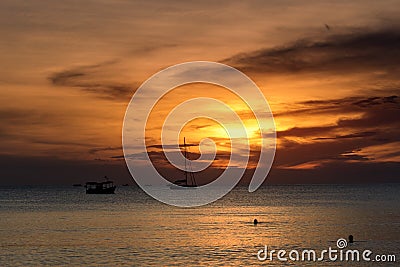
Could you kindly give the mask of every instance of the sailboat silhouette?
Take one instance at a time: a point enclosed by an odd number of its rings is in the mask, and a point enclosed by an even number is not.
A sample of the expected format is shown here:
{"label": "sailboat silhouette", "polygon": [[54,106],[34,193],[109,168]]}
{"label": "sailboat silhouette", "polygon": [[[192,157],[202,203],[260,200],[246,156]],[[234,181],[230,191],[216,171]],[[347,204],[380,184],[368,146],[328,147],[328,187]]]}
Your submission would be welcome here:
{"label": "sailboat silhouette", "polygon": [[184,174],[185,178],[183,179],[177,180],[173,182],[170,186],[171,189],[177,189],[194,188],[198,187],[198,186],[195,179],[194,174],[193,172],[188,172],[188,165],[191,165],[187,163],[188,158],[187,151],[186,139],[184,136],[184,145],[183,143],[184,151],[185,163]]}

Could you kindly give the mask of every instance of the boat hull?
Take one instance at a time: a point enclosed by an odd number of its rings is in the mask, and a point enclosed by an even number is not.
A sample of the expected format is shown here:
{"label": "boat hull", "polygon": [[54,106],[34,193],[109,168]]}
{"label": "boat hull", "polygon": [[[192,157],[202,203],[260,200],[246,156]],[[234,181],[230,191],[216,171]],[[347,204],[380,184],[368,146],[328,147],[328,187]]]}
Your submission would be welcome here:
{"label": "boat hull", "polygon": [[116,187],[114,186],[112,187],[100,189],[94,188],[95,189],[89,188],[86,189],[86,194],[114,194],[115,192]]}

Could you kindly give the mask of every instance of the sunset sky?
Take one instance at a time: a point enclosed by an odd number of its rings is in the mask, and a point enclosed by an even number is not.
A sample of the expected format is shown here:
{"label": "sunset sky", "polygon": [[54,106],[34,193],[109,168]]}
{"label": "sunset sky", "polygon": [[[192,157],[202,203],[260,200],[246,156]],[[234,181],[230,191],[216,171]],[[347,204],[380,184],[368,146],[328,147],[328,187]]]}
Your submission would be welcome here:
{"label": "sunset sky", "polygon": [[[126,108],[136,89],[153,74],[171,65],[196,60],[221,62],[241,70],[259,86],[273,111],[278,139],[275,161],[266,183],[330,183],[399,182],[400,172],[400,1],[125,1],[121,0],[81,1],[33,1],[3,0],[0,4],[0,141],[1,184],[68,184],[99,179],[105,175],[112,177],[119,183],[133,183],[123,158],[121,139],[122,125]],[[149,154],[161,173],[174,177],[180,173],[165,163],[159,141],[162,119],[172,108],[187,98],[202,96],[217,98],[231,106],[239,114],[251,136],[252,152],[244,182],[254,169],[260,137],[251,113],[236,96],[217,86],[198,84],[178,88],[160,101],[148,121],[146,135]],[[215,122],[202,119],[187,124],[182,132],[192,145],[207,137],[214,139],[218,147],[217,159],[202,177],[214,177],[225,166],[230,147],[223,130]],[[196,158],[198,151],[194,145],[191,151]]]}

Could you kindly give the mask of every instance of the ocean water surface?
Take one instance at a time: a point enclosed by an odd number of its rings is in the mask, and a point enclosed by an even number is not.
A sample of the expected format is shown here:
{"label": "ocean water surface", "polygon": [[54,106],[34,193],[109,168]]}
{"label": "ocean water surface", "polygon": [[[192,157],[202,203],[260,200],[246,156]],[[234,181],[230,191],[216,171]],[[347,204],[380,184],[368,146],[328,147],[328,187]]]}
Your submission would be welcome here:
{"label": "ocean water surface", "polygon": [[[376,185],[297,185],[265,186],[253,193],[247,192],[247,187],[238,187],[222,199],[205,206],[194,208],[179,208],[166,205],[153,199],[137,187],[118,187],[115,195],[86,195],[83,187],[0,187],[0,266],[44,266],[48,265],[93,266],[280,266],[284,265],[305,266],[396,266],[400,260],[400,184],[381,184]],[[360,250],[369,249],[375,254],[396,254],[396,263],[322,261],[323,262],[301,261],[258,260],[256,253],[267,245],[269,249],[301,250],[310,249],[320,251],[329,247],[336,248],[336,239],[347,236],[353,234],[356,242],[347,247]],[[255,217],[260,223],[256,226],[252,224]]]}

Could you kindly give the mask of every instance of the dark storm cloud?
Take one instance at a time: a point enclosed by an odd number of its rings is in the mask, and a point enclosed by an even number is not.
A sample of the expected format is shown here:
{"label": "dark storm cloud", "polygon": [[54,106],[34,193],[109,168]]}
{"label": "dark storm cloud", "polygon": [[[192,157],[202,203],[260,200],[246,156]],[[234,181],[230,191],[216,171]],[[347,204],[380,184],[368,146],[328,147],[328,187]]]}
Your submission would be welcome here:
{"label": "dark storm cloud", "polygon": [[[334,114],[346,116],[346,115],[355,113],[362,114],[361,118],[349,119],[339,119],[336,123],[336,125],[326,126],[303,127],[301,128],[295,127],[278,133],[279,137],[292,136],[300,136],[298,137],[321,135],[342,128],[358,129],[354,137],[358,134],[363,134],[374,135],[369,131],[364,131],[364,129],[393,126],[391,130],[397,130],[399,125],[400,109],[400,100],[398,96],[392,94],[392,96],[360,97],[348,97],[340,99],[326,100],[312,100],[300,102],[295,105],[292,110],[279,113],[273,116],[290,116],[295,115],[299,116],[312,115]],[[352,137],[344,135],[337,137],[346,138]],[[306,105],[308,108],[301,108]],[[298,110],[295,106],[299,106]]]}
{"label": "dark storm cloud", "polygon": [[334,128],[335,130],[336,126],[318,126],[314,127],[294,127],[287,130],[282,131],[278,131],[277,136],[280,138],[291,136],[298,137],[304,137],[318,135],[325,134],[331,132]]}
{"label": "dark storm cloud", "polygon": [[[296,103],[293,107],[288,106],[289,110],[284,112],[275,112],[274,117],[288,116],[291,115],[295,116],[314,115],[332,114],[345,113],[343,114],[361,111],[363,110],[362,108],[383,103],[387,103],[386,99],[391,99],[394,101],[391,103],[397,103],[397,96],[379,97],[371,97],[367,98],[364,96],[352,96],[338,99],[316,100],[308,100]],[[396,93],[400,93],[400,89],[394,90]]]}
{"label": "dark storm cloud", "polygon": [[[157,162],[163,161],[164,164],[167,165],[169,164],[161,145],[160,145],[158,150],[156,151],[151,151],[136,153],[126,155],[126,158],[134,159],[139,160],[147,160],[147,158],[146,153],[152,161],[159,161]],[[193,160],[198,158],[202,155],[200,153],[192,152],[187,151],[186,154],[189,159]],[[230,154],[218,153],[218,154],[215,158],[216,161],[222,157],[229,157]],[[117,159],[124,158],[124,155],[116,155],[109,158]],[[182,153],[180,151],[170,151],[170,154]],[[152,146],[153,148],[159,146]]]}
{"label": "dark storm cloud", "polygon": [[214,125],[212,124],[204,124],[200,125],[191,125],[190,127],[194,130],[198,130],[203,129],[208,127],[212,127]]}
{"label": "dark storm cloud", "polygon": [[383,162],[373,163],[364,160],[351,163],[344,161],[332,161],[325,164],[323,168],[297,170],[273,168],[268,176],[266,183],[273,184],[299,184],[303,183],[316,184],[326,183],[329,184],[338,184],[375,183],[399,183],[400,167],[400,163],[396,162]]}
{"label": "dark storm cloud", "polygon": [[[165,144],[167,145],[155,144],[157,145],[151,145],[147,146],[147,149],[152,148],[161,149],[165,148],[163,149],[176,149],[177,147],[177,145],[169,145]],[[198,146],[196,145],[198,144],[192,144],[188,143],[187,145],[186,143],[186,147]],[[179,145],[181,148],[185,146],[183,145]]]}
{"label": "dark storm cloud", "polygon": [[88,66],[84,66],[66,70],[60,72],[54,73],[47,78],[53,85],[57,86],[74,87],[93,94],[99,97],[114,100],[126,100],[130,98],[135,90],[138,86],[138,84],[128,84],[118,83],[111,81],[104,72],[104,68],[111,66],[118,61],[110,61],[102,63]]}
{"label": "dark storm cloud", "polygon": [[339,156],[335,159],[339,160],[343,160],[347,161],[349,160],[362,161],[366,161],[370,160],[370,158],[360,155],[352,153],[354,152],[350,152]]}
{"label": "dark storm cloud", "polygon": [[[358,153],[364,148],[371,146],[385,145],[400,141],[400,102],[398,96],[378,96],[365,98],[357,97],[351,97],[347,98],[330,100],[304,101],[298,104],[307,106],[307,110],[299,110],[297,115],[302,116],[307,115],[312,108],[314,114],[325,114],[328,109],[331,113],[333,108],[336,114],[345,116],[349,112],[359,112],[361,116],[349,119],[338,119],[334,125],[307,127],[296,127],[283,131],[277,133],[282,149],[278,149],[275,161],[275,167],[284,169],[297,166],[304,164],[310,164],[321,168],[325,166],[332,165],[334,161],[337,166],[342,164],[344,168],[349,165],[359,162],[367,162],[379,168],[383,162],[375,162],[373,156],[369,157]],[[388,152],[387,157],[396,157],[396,152],[392,155]],[[299,138],[309,141],[295,141]],[[291,116],[294,112],[289,112]],[[285,116],[284,112],[280,116]],[[356,165],[361,167],[366,165]]]}
{"label": "dark storm cloud", "polygon": [[369,131],[365,132],[355,133],[343,135],[338,135],[334,137],[324,137],[314,138],[314,140],[327,140],[340,139],[353,138],[368,137],[373,136],[377,134],[376,132],[368,132]]}
{"label": "dark storm cloud", "polygon": [[400,33],[399,29],[394,28],[392,29],[384,29],[373,31],[366,29],[338,35],[331,35],[327,38],[302,39],[287,45],[270,49],[270,48],[252,52],[239,54],[227,59],[223,60],[224,63],[231,64],[236,67],[243,70],[248,71],[268,73],[276,72],[280,73],[317,72],[346,72],[350,70],[353,74],[357,72],[372,69],[386,70],[388,72],[397,72],[399,68],[400,54]]}
{"label": "dark storm cloud", "polygon": [[111,146],[107,147],[96,147],[89,150],[90,155],[91,154],[95,154],[99,152],[110,151],[122,151],[122,146],[114,147],[110,147]]}
{"label": "dark storm cloud", "polygon": [[35,137],[29,138],[31,137],[27,137],[26,139],[31,142],[37,144],[63,146],[75,146],[90,147],[90,144],[82,142],[71,142],[59,140],[50,140],[47,138],[42,137],[42,138]]}

